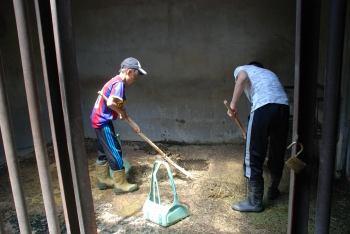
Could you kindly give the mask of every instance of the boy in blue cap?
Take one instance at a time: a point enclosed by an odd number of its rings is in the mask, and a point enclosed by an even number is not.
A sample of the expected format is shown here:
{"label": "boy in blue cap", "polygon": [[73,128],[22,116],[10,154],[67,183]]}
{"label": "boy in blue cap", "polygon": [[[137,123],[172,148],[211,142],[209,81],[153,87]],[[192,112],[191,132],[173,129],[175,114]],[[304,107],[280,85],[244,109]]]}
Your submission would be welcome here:
{"label": "boy in blue cap", "polygon": [[[97,184],[100,189],[114,188],[115,195],[121,194],[138,190],[138,184],[129,184],[126,179],[125,169],[123,163],[121,146],[117,138],[112,121],[120,117],[120,119],[126,121],[132,125],[135,133],[140,133],[140,128],[131,118],[127,113],[123,104],[126,100],[125,91],[125,85],[133,83],[139,75],[146,75],[147,73],[141,67],[141,65],[137,59],[131,57],[124,60],[121,64],[121,68],[118,75],[109,80],[103,87],[101,91],[107,98],[106,102],[100,95],[96,101],[90,117],[92,126],[95,130],[97,138],[99,142],[98,151],[98,158],[96,162],[96,172],[98,181]],[[112,169],[112,178],[110,178],[109,167]]]}

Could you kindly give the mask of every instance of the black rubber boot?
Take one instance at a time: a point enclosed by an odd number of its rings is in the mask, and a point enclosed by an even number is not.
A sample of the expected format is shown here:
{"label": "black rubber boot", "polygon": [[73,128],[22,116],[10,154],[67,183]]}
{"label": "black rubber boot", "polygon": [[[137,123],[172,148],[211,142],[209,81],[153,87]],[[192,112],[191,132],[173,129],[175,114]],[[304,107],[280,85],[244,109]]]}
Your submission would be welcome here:
{"label": "black rubber boot", "polygon": [[267,193],[267,197],[269,200],[273,200],[277,199],[280,194],[280,192],[278,188],[279,184],[281,180],[281,178],[279,178],[272,174],[270,174],[271,178],[271,185],[268,189]]}
{"label": "black rubber boot", "polygon": [[259,212],[263,210],[262,202],[264,190],[264,185],[263,183],[258,185],[251,185],[251,183],[249,183],[248,188],[248,198],[245,200],[241,202],[233,203],[231,207],[232,207],[233,210],[244,212]]}

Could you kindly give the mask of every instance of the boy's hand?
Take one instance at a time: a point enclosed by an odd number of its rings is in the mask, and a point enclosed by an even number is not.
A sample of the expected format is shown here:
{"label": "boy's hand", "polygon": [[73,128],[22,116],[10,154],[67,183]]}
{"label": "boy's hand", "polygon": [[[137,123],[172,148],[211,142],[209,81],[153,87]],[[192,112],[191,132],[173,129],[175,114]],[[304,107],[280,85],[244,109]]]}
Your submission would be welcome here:
{"label": "boy's hand", "polygon": [[236,105],[232,102],[231,103],[229,106],[227,102],[225,99],[224,103],[228,110],[227,113],[230,117],[231,118],[236,121],[236,122],[239,126],[243,134],[244,138],[245,140],[246,138],[246,132],[242,125],[241,124],[237,117],[238,115],[238,109]]}
{"label": "boy's hand", "polygon": [[134,132],[138,134],[141,133],[139,126],[129,117],[126,117],[128,118],[124,120],[126,121],[130,124],[133,129]]}
{"label": "boy's hand", "polygon": [[227,113],[233,120],[237,119],[238,111],[237,107],[233,105],[230,106],[231,109],[227,111]]}
{"label": "boy's hand", "polygon": [[135,133],[139,134],[141,132],[139,127],[137,126],[138,127],[134,127],[133,130]]}

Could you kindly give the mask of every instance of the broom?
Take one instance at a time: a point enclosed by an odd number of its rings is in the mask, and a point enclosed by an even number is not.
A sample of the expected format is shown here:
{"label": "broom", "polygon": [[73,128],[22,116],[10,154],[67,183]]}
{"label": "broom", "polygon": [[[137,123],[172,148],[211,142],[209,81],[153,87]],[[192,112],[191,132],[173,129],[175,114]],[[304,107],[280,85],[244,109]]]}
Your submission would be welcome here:
{"label": "broom", "polygon": [[[191,174],[181,167],[174,162],[160,149],[149,139],[141,132],[139,133],[138,133],[141,137],[151,145],[154,149],[160,153],[163,158],[180,171],[188,177],[194,180],[196,178],[191,175]],[[107,101],[107,97],[100,91],[98,91],[98,94],[106,101]],[[134,127],[129,121],[126,121],[133,129]]]}

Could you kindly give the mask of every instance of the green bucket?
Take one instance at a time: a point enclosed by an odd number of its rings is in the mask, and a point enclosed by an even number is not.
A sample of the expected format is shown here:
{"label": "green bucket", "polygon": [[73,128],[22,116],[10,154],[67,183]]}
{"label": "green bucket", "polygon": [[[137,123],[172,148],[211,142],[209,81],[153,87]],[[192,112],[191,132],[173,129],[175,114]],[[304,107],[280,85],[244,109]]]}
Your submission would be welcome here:
{"label": "green bucket", "polygon": [[[152,171],[151,181],[150,188],[150,192],[143,207],[144,218],[165,227],[169,226],[183,219],[188,216],[189,216],[189,212],[187,208],[179,203],[177,195],[176,189],[171,171],[168,163],[161,161],[156,160],[154,163]],[[162,205],[161,200],[159,186],[157,176],[158,171],[161,165],[163,165],[166,167],[171,184],[174,196],[174,200],[172,205]]]}

